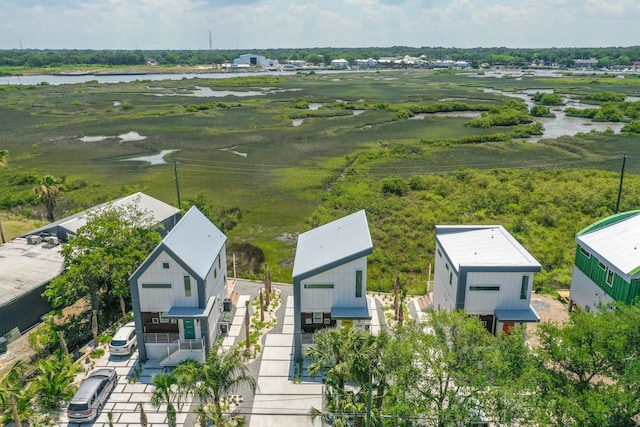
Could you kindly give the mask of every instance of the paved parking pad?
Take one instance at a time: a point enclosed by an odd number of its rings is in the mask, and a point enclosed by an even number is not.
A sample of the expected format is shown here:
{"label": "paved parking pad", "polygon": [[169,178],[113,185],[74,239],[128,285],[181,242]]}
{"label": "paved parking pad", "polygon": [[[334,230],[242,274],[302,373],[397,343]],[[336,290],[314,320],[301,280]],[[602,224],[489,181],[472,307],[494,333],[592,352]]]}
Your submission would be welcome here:
{"label": "paved parking pad", "polygon": [[320,422],[312,423],[308,415],[311,408],[321,409],[323,402],[323,394],[322,383],[315,381],[293,382],[293,365],[292,361],[293,345],[293,296],[288,296],[286,303],[282,334],[270,334],[266,335],[258,379],[258,389],[255,394],[250,422],[250,427],[280,427],[284,425],[305,426],[319,426]]}

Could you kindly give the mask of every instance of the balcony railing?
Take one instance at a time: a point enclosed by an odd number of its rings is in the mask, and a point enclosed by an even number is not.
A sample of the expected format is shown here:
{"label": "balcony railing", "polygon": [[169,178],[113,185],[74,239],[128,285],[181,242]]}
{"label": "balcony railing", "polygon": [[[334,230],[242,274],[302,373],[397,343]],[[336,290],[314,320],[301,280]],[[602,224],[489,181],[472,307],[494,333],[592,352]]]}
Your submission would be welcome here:
{"label": "balcony railing", "polygon": [[172,343],[179,340],[179,333],[145,333],[144,335],[145,343]]}

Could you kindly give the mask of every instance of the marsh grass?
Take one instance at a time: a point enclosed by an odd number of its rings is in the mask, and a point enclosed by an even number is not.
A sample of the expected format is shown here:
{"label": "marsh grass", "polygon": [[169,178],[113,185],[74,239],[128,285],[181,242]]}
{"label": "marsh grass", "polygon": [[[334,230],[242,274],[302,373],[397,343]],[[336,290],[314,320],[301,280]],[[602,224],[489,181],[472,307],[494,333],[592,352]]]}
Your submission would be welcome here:
{"label": "marsh grass", "polygon": [[[10,151],[9,165],[0,171],[0,194],[9,195],[31,190],[28,186],[10,185],[10,178],[30,170],[65,178],[67,183],[83,183],[64,195],[66,211],[91,206],[138,190],[177,206],[172,156],[176,156],[182,201],[202,193],[220,210],[237,207],[243,212],[240,224],[228,233],[231,241],[249,241],[264,250],[275,281],[290,282],[295,243],[276,240],[284,233],[303,232],[320,223],[316,213],[336,191],[349,192],[353,208],[367,207],[369,184],[350,180],[348,190],[338,184],[353,175],[380,182],[387,177],[409,177],[422,174],[447,174],[462,167],[478,169],[548,168],[620,170],[621,152],[636,152],[637,139],[614,135],[590,134],[537,143],[509,142],[462,144],[455,142],[469,136],[511,132],[509,128],[477,129],[465,126],[468,118],[427,116],[424,120],[400,119],[394,109],[378,108],[385,104],[400,108],[410,105],[429,105],[447,98],[458,99],[473,105],[497,104],[504,99],[499,94],[481,92],[480,87],[510,90],[553,87],[562,93],[580,94],[611,90],[635,93],[634,81],[576,77],[565,79],[499,79],[427,72],[400,71],[396,72],[298,75],[292,76],[252,76],[230,79],[188,79],[158,82],[144,81],[120,84],[98,84],[94,82],[74,85],[0,86],[1,147]],[[213,98],[186,96],[198,86],[221,90],[244,90],[269,87],[283,90],[266,96]],[[121,161],[127,158],[153,154],[165,149],[177,149],[165,165],[151,166],[142,162]],[[83,136],[116,136],[134,130],[147,139],[128,142],[113,138],[98,142],[81,142]],[[389,253],[382,269],[374,265],[372,269],[383,290],[386,271],[393,271],[394,253]],[[417,276],[423,254],[418,250],[411,258],[400,263]],[[318,111],[295,108],[300,100],[324,104]],[[432,219],[423,217],[425,229],[420,238],[429,239]],[[640,173],[640,165],[628,161],[626,173]],[[305,117],[304,123],[296,128],[291,124],[292,117]],[[353,116],[351,109],[365,109],[363,114]]]}

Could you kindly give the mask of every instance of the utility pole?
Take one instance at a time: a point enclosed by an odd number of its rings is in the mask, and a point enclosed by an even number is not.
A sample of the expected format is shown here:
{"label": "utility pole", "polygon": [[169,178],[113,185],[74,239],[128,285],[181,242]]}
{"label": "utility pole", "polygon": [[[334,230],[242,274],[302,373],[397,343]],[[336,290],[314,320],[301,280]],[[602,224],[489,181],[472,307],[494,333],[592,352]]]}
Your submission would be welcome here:
{"label": "utility pole", "polygon": [[626,152],[623,157],[622,170],[621,168],[620,180],[618,196],[615,211],[616,215],[619,211],[619,207],[621,198],[621,194],[623,186],[623,180],[625,165],[627,157],[627,156]]}
{"label": "utility pole", "polygon": [[174,174],[176,185],[178,208],[181,209],[181,201],[180,194],[178,177],[177,168],[177,160],[175,156],[174,156],[173,160],[174,166]]}

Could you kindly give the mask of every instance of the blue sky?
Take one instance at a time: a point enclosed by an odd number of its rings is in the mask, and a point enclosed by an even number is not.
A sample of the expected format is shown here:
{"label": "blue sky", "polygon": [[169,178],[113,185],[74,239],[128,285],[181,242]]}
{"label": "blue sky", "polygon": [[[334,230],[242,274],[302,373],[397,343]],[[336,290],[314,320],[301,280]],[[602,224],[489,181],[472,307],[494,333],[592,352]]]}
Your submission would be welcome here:
{"label": "blue sky", "polygon": [[22,48],[102,49],[208,49],[211,30],[214,49],[293,48],[316,47],[384,47],[396,45],[446,47],[592,47],[640,45],[640,0],[292,0],[4,0],[0,12],[0,49]]}

